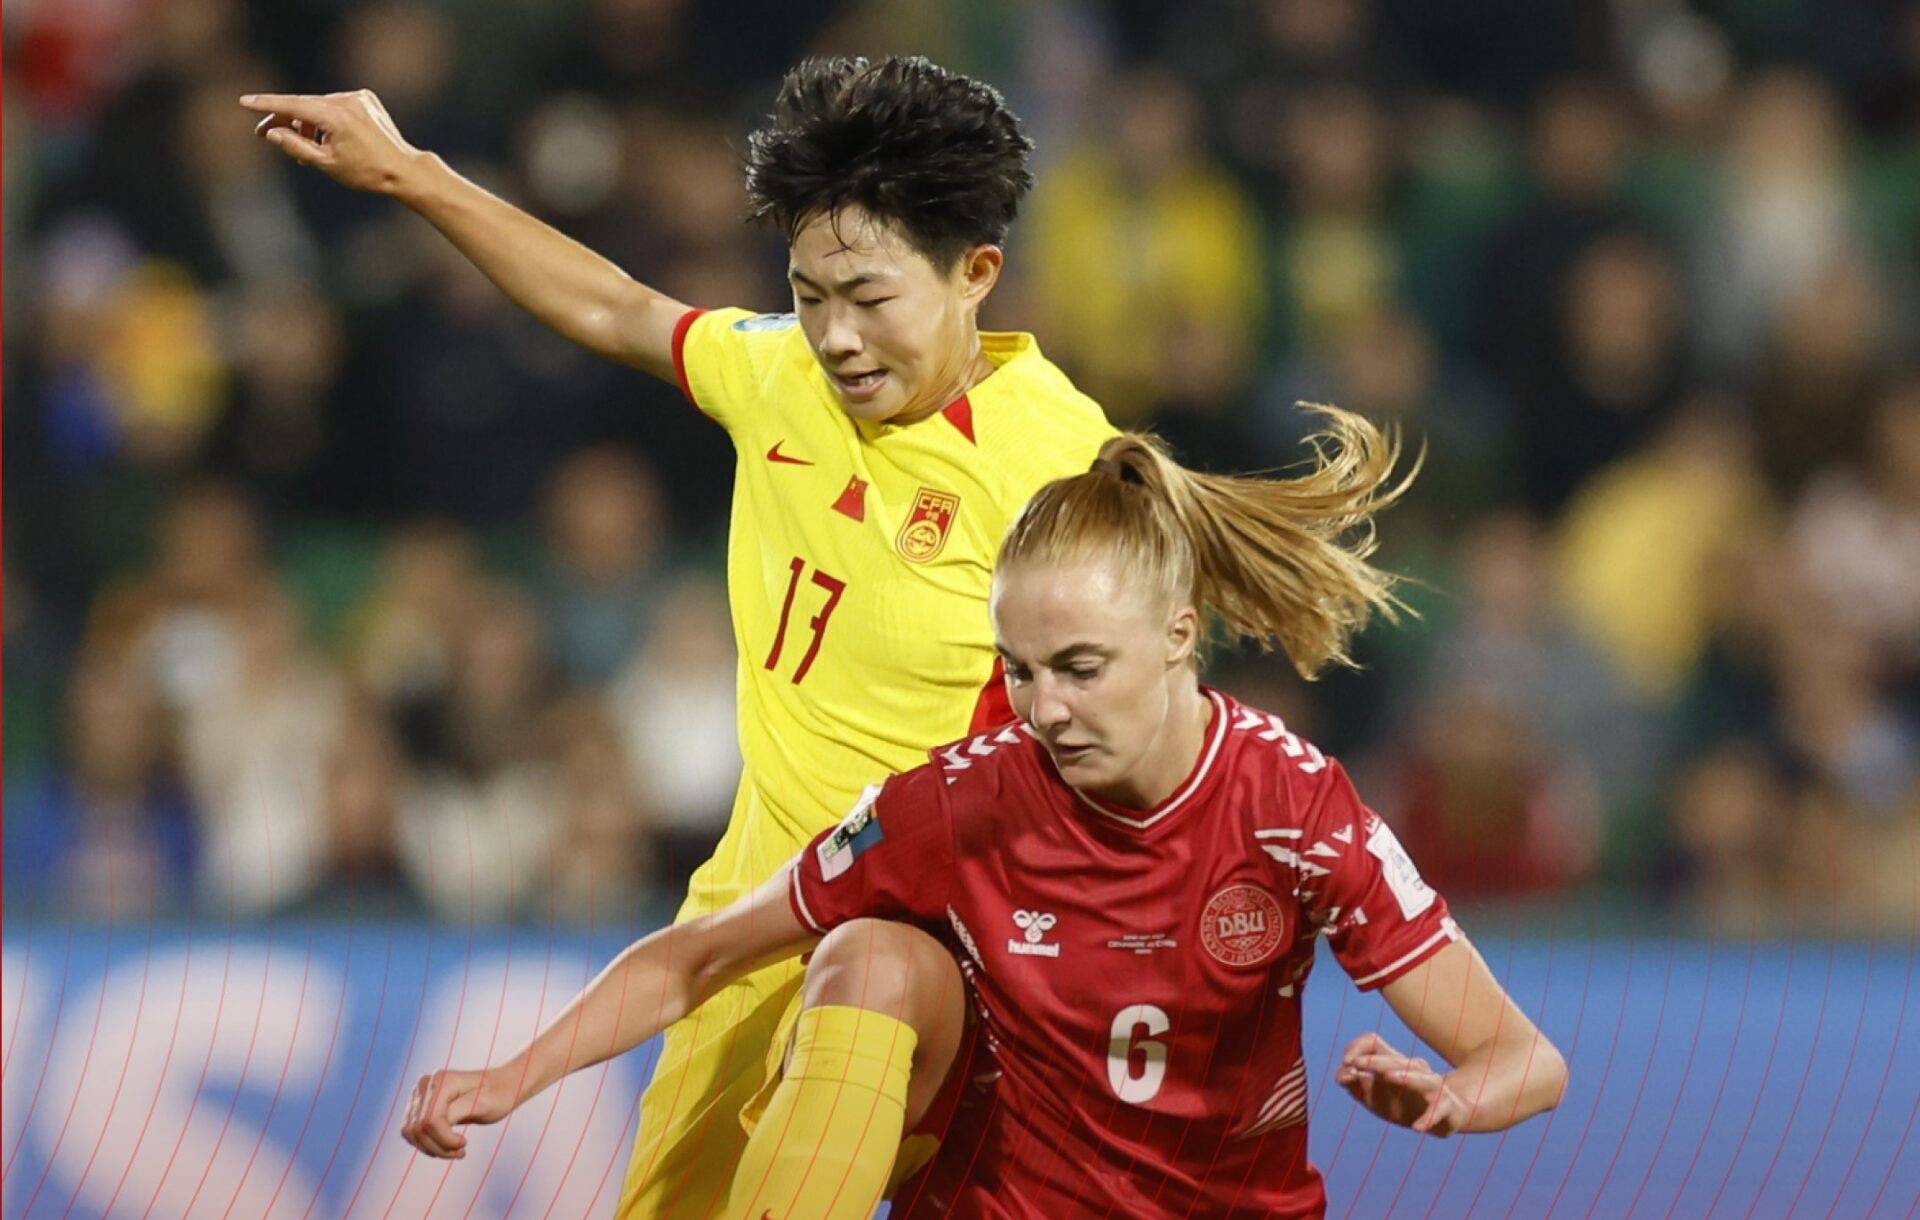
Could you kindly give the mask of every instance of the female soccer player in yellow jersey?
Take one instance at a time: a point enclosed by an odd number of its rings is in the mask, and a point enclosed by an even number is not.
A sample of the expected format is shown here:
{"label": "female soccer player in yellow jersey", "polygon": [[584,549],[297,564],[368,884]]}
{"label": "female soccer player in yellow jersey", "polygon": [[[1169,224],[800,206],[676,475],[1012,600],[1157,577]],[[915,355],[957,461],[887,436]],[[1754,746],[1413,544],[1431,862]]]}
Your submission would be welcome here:
{"label": "female soccer player in yellow jersey", "polygon": [[[996,90],[917,58],[808,60],[785,78],[768,125],[750,136],[746,174],[751,213],[788,237],[794,314],[694,309],[633,280],[613,264],[456,174],[433,153],[409,146],[372,93],[244,96],[262,138],[349,187],[389,195],[427,218],[508,295],[558,332],[605,356],[672,380],[731,435],[737,455],[727,571],[736,639],[743,775],[728,827],[713,856],[694,876],[678,924],[708,917],[767,881],[815,835],[839,821],[865,785],[924,762],[925,750],[1006,715],[987,608],[992,559],[1006,527],[1039,486],[1085,468],[1114,429],[1025,334],[981,333],[976,313],[1000,277],[1003,241],[1029,183],[1030,142]],[[739,1113],[764,1082],[770,1040],[799,987],[801,967],[791,959],[731,984],[669,1030],[647,1094],[618,1217],[704,1217],[720,1214],[745,1140]]]}

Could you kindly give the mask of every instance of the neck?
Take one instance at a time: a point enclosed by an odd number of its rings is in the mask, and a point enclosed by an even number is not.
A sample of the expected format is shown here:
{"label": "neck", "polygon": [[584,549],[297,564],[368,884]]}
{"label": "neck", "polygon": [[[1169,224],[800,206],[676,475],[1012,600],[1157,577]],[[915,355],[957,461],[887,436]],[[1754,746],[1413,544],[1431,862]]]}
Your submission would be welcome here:
{"label": "neck", "polygon": [[969,358],[954,376],[945,380],[940,390],[928,398],[922,405],[908,409],[886,421],[891,424],[900,425],[915,423],[930,417],[953,403],[995,371],[996,366],[985,354],[977,330],[972,330],[968,337]]}
{"label": "neck", "polygon": [[1197,681],[1189,677],[1174,696],[1166,719],[1145,754],[1139,770],[1094,795],[1122,807],[1137,810],[1150,810],[1170,797],[1192,773],[1204,749],[1215,710],[1213,702],[1200,691]]}

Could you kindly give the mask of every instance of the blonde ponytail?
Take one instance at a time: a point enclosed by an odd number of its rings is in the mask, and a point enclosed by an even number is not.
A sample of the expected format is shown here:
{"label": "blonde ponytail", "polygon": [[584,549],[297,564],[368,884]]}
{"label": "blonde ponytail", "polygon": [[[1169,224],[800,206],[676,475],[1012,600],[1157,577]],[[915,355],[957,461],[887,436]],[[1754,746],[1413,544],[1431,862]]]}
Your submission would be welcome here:
{"label": "blonde ponytail", "polygon": [[1046,485],[1029,503],[1003,540],[998,566],[1067,565],[1103,558],[1119,564],[1130,583],[1157,590],[1170,604],[1185,598],[1232,637],[1254,640],[1263,651],[1279,646],[1302,675],[1311,679],[1328,663],[1352,666],[1348,641],[1377,611],[1393,622],[1406,607],[1392,592],[1398,578],[1367,563],[1377,544],[1373,517],[1405,492],[1420,464],[1390,483],[1401,446],[1362,417],[1330,406],[1301,404],[1325,417],[1328,426],[1307,439],[1314,452],[1313,469],[1291,477],[1211,475],[1188,470],[1173,460],[1162,441],[1148,434],[1125,433],[1105,443],[1090,472]]}

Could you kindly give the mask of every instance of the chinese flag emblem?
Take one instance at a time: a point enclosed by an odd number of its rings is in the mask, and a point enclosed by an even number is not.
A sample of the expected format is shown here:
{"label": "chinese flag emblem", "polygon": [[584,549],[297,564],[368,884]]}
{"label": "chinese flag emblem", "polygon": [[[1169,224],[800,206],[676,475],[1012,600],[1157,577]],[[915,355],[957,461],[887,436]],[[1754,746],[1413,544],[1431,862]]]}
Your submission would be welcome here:
{"label": "chinese flag emblem", "polygon": [[959,496],[922,487],[918,490],[913,507],[897,535],[896,548],[902,556],[912,562],[923,563],[937,556],[943,548],[960,503]]}

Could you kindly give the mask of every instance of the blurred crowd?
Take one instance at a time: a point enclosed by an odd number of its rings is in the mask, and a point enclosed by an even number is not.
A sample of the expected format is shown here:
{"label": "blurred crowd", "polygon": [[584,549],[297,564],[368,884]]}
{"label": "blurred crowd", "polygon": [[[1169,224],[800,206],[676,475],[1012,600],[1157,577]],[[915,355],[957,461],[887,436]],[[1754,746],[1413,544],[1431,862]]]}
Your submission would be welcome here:
{"label": "blurred crowd", "polygon": [[8,909],[95,918],[328,915],[624,922],[671,901],[724,825],[736,773],[731,636],[719,566],[732,462],[726,438],[667,387],[598,361],[539,328],[415,216],[302,171],[250,136],[241,92],[372,87],[410,139],[685,301],[784,309],[780,245],[743,226],[737,152],[785,66],[807,53],[919,52],[1000,85],[1038,141],[1037,178],[985,324],[1028,331],[1125,425],[1157,428],[1189,463],[1221,470],[1288,466],[1313,423],[1298,401],[1332,401],[1400,428],[1425,467],[1380,534],[1416,617],[1363,637],[1360,669],[1304,684],[1277,657],[1218,655],[1210,676],[1342,755],[1433,882],[1457,901],[1558,902],[1598,892],[1672,927],[1719,935],[1913,935],[1920,896],[1920,4],[1853,0],[1430,4],[1415,0],[914,0],[910,3],[404,0],[22,0],[5,9],[5,897]]}

